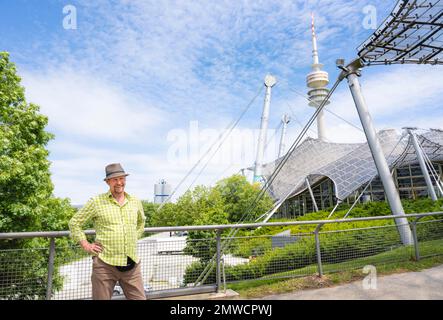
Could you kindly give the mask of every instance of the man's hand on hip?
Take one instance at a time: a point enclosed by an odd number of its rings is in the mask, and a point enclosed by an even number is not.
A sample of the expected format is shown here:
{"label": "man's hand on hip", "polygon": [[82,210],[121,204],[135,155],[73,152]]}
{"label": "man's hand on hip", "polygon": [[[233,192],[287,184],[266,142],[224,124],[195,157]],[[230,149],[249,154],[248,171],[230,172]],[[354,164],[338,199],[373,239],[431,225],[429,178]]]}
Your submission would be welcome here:
{"label": "man's hand on hip", "polygon": [[80,244],[84,251],[85,251],[90,254],[96,255],[102,252],[103,250],[103,248],[101,244],[99,243],[90,243],[86,240],[82,240],[80,243]]}

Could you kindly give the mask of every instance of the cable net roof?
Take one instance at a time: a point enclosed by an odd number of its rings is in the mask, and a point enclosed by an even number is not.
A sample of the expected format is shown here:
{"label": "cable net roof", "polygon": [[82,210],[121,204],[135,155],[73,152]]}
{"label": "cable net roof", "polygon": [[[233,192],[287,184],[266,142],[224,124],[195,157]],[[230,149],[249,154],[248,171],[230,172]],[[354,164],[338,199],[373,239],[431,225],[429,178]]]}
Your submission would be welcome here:
{"label": "cable net roof", "polygon": [[366,65],[377,64],[413,63],[418,64],[443,64],[443,0],[406,0],[398,1],[396,6],[392,12],[373,34],[370,38],[365,41],[358,49],[358,55]]}
{"label": "cable net roof", "polygon": [[[425,152],[431,161],[443,161],[443,132],[439,131],[431,131],[420,135],[417,135],[417,139],[421,147]],[[409,137],[408,145],[402,155],[397,161],[400,165],[405,165],[411,164],[418,161],[415,152],[415,150]]]}
{"label": "cable net roof", "polygon": [[[335,161],[348,154],[356,148],[356,144],[340,144],[330,143],[311,138],[308,138],[301,143],[291,155],[273,182],[269,190],[272,196],[279,199],[288,193],[292,188],[304,185],[305,178],[331,162]],[[268,180],[276,167],[284,158],[280,158],[275,161],[264,165],[263,170],[263,176]]]}
{"label": "cable net roof", "polygon": [[[269,189],[272,196],[277,200],[283,198],[292,190],[291,197],[305,191],[307,186],[305,181],[307,177],[311,185],[327,176],[335,185],[335,196],[339,199],[344,200],[353,193],[378,175],[369,147],[367,143],[353,144],[343,144],[326,142],[316,139],[308,138],[294,151],[272,184]],[[405,134],[400,135],[394,130],[382,130],[378,134],[384,154],[391,169],[395,167],[400,167],[408,164],[417,163],[417,158],[409,135]],[[431,130],[416,136],[422,148],[431,161],[443,161],[443,131]],[[263,171],[265,178],[269,179],[275,167],[281,161],[281,157],[274,162],[265,165]]]}

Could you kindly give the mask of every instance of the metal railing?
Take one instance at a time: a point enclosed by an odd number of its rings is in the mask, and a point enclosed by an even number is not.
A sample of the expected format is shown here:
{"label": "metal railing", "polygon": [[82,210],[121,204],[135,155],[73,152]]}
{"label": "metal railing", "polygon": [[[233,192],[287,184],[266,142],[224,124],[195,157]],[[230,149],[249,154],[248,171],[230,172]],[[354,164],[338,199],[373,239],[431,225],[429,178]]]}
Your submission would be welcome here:
{"label": "metal railing", "polygon": [[[142,272],[148,299],[219,291],[229,283],[241,281],[279,279],[312,275],[322,276],[327,273],[358,269],[370,264],[375,265],[397,263],[443,254],[443,212],[331,220],[278,222],[218,225],[145,228],[145,233],[152,235],[138,241],[138,251],[142,265]],[[91,283],[92,259],[76,245],[66,239],[70,235],[69,231],[51,232],[0,233],[0,248],[13,247],[13,242],[23,241],[19,249],[0,249],[0,299],[91,299]],[[394,219],[407,218],[413,235],[413,245],[406,246],[402,244]],[[222,237],[232,228],[241,230],[235,238]],[[204,270],[210,270],[204,282],[197,281]],[[292,233],[274,233],[286,229],[292,229]],[[116,298],[122,298],[121,292],[116,287]],[[92,229],[85,232],[88,236],[96,235]]]}

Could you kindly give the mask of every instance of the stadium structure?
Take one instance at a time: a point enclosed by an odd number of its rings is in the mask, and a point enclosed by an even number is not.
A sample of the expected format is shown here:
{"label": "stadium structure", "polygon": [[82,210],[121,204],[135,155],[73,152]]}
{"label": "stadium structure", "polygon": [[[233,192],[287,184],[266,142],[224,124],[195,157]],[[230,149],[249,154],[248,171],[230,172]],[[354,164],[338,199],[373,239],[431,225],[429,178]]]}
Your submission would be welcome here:
{"label": "stadium structure", "polygon": [[[359,201],[384,201],[386,198],[384,189],[380,180],[370,151],[367,143],[351,144],[325,142],[319,139],[307,138],[292,154],[275,181],[270,187],[269,192],[277,201],[285,197],[289,190],[289,195],[280,207],[274,217],[281,216],[287,217],[300,215],[318,210],[323,210],[334,207],[337,203],[344,202],[352,203],[360,197]],[[412,199],[431,196],[425,178],[418,161],[412,135],[417,139],[426,161],[428,174],[431,178],[433,187],[439,196],[443,196],[440,181],[443,174],[443,131],[435,129],[423,130],[419,134],[414,132],[408,133],[406,129],[401,135],[394,129],[380,131],[378,135],[380,139],[384,153],[390,167],[396,186],[401,198]],[[265,177],[270,175],[282,157],[273,162],[264,165],[263,173]]]}
{"label": "stadium structure", "polygon": [[[391,14],[372,36],[358,48],[359,57],[344,68],[344,60],[337,60],[337,66],[342,69],[341,80],[347,78],[367,139],[366,143],[338,143],[328,142],[325,132],[325,122],[322,108],[329,103],[330,91],[326,86],[329,82],[328,73],[323,71],[319,60],[313,15],[312,19],[312,31],[313,59],[312,70],[307,76],[307,81],[309,106],[317,108],[317,138],[307,138],[287,154],[269,163],[264,164],[257,170],[260,164],[257,160],[255,171],[261,172],[263,182],[272,181],[267,185],[267,190],[275,200],[275,208],[266,214],[265,222],[271,217],[293,217],[320,210],[332,210],[331,215],[341,202],[354,203],[372,201],[388,201],[394,214],[402,214],[403,209],[399,203],[399,198],[410,199],[429,197],[434,200],[443,196],[443,131],[439,129],[431,129],[403,128],[403,133],[393,129],[376,132],[370,119],[364,119],[367,111],[358,80],[362,68],[369,65],[414,63],[419,64],[442,64],[441,54],[443,49],[433,43],[443,35],[441,20],[443,14],[441,8],[432,3],[420,6],[414,1],[399,1]],[[269,113],[269,97],[265,102],[266,113]],[[277,167],[278,174],[274,175]]]}

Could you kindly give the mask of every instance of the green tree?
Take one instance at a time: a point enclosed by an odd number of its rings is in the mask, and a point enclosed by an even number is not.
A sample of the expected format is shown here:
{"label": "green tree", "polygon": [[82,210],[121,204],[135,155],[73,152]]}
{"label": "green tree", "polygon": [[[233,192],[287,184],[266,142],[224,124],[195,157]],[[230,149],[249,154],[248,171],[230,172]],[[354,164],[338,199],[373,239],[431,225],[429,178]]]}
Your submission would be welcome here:
{"label": "green tree", "polygon": [[[67,200],[52,197],[53,189],[49,169],[48,152],[45,146],[54,136],[45,131],[48,119],[40,113],[37,105],[26,102],[24,89],[20,84],[21,80],[17,73],[15,65],[9,61],[9,55],[5,52],[0,52],[0,232],[14,232],[56,230],[66,230],[68,221],[74,211]],[[48,247],[48,240],[15,240],[0,242],[0,249],[30,249],[23,251],[2,251],[0,260],[0,287],[4,295],[11,295],[22,298],[33,298],[43,296],[46,289],[46,278],[47,256],[40,251],[33,252],[32,248],[43,247]],[[21,288],[12,289],[10,276],[14,274],[14,282],[27,284]],[[54,289],[60,286],[60,279],[56,278]],[[17,264],[22,264],[19,269]]]}
{"label": "green tree", "polygon": [[176,218],[176,204],[174,203],[165,203],[161,209],[157,207],[153,213],[152,216],[151,221],[151,225],[154,226],[158,227],[169,226],[175,226],[179,224],[175,224]]}
{"label": "green tree", "polygon": [[[194,193],[193,203],[194,217],[197,217],[194,224],[199,225],[219,225],[228,223],[228,218],[224,208],[223,198],[221,196],[218,190],[201,187],[197,187]],[[203,261],[209,260],[216,252],[216,231],[202,230],[204,231],[190,231],[187,240],[187,245],[184,252],[199,258]]]}
{"label": "green tree", "polygon": [[[243,175],[234,175],[218,182],[215,187],[209,189],[205,188],[195,189],[192,197],[187,197],[187,204],[195,209],[194,216],[199,218],[194,220],[194,224],[207,225],[237,223],[243,218],[243,222],[249,221],[253,221],[259,216],[266,212],[272,207],[273,201],[270,196],[266,193],[259,200],[260,186],[257,184],[250,184]],[[199,258],[204,262],[209,260],[215,253],[216,248],[215,231],[194,231],[189,233],[187,246],[185,252]],[[224,230],[222,236],[227,234],[230,230]]]}
{"label": "green tree", "polygon": [[[200,217],[195,224],[203,224],[207,225],[236,223],[242,220],[242,222],[253,221],[258,217],[272,208],[273,202],[272,198],[266,193],[258,199],[260,192],[260,186],[257,184],[250,184],[243,175],[234,175],[218,182],[215,187],[208,189],[202,189],[206,192],[200,192],[198,197],[194,197],[190,203],[198,204]],[[197,278],[208,262],[216,253],[216,231],[193,231],[189,233],[185,253],[201,259],[188,267],[185,272],[185,282],[193,281]],[[230,230],[226,229],[222,232],[222,238],[228,234]],[[237,243],[232,243],[228,251],[233,251]]]}
{"label": "green tree", "polygon": [[211,195],[211,189],[204,186],[196,186],[193,190],[189,190],[179,197],[176,203],[167,203],[160,209],[156,208],[155,212],[152,215],[152,226],[181,226],[203,224],[204,221],[209,221],[208,217],[212,216],[214,212],[214,205],[216,202]]}
{"label": "green tree", "polygon": [[[193,190],[189,190],[180,197],[176,203],[169,203],[164,205],[160,210],[156,210],[152,215],[152,226],[159,226],[209,225],[218,225],[238,222],[245,215],[248,217],[242,222],[253,221],[259,216],[266,212],[272,207],[273,201],[270,196],[266,193],[259,199],[260,187],[258,184],[250,184],[243,175],[234,175],[218,182],[215,187],[211,188],[203,186],[197,186]],[[203,261],[209,260],[215,252],[216,248],[216,231],[191,231],[188,235],[187,245],[184,252],[199,258]],[[228,234],[230,230],[225,230],[221,236]]]}
{"label": "green tree", "polygon": [[224,203],[224,209],[228,216],[228,221],[231,223],[236,223],[241,220],[244,222],[249,221],[253,221],[261,215],[271,209],[273,204],[272,198],[266,192],[259,200],[258,197],[260,190],[260,184],[250,184],[243,175],[234,175],[217,182],[217,183],[214,189],[220,193]]}
{"label": "green tree", "polygon": [[153,225],[153,219],[154,215],[157,210],[159,206],[159,205],[149,201],[142,201],[142,203],[146,219],[145,224],[145,226],[149,226],[148,227]]}

